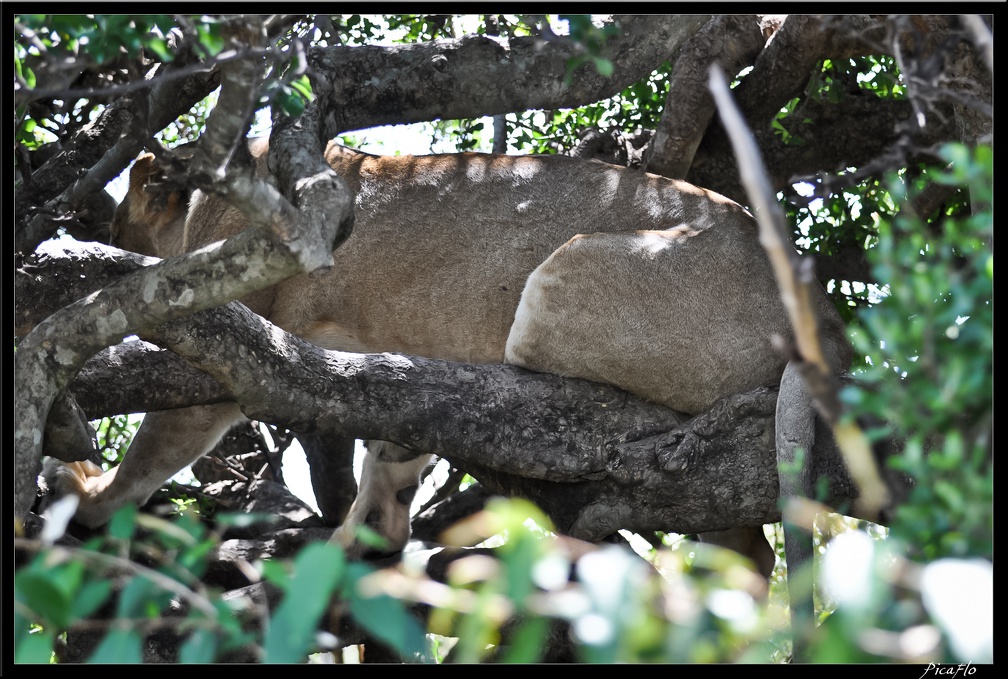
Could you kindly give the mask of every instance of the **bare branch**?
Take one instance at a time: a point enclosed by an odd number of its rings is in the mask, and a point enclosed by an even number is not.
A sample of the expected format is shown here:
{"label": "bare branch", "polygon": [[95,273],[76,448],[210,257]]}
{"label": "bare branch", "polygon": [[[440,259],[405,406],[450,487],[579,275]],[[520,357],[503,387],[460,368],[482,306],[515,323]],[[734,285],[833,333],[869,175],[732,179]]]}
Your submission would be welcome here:
{"label": "bare branch", "polygon": [[978,53],[982,58],[989,71],[993,74],[994,70],[993,55],[993,42],[992,33],[990,29],[980,16],[976,15],[961,15],[960,20],[965,25],[969,32],[975,48]]}
{"label": "bare branch", "polygon": [[760,239],[774,268],[782,299],[790,317],[801,359],[815,369],[803,372],[820,412],[834,428],[834,434],[842,449],[848,466],[858,483],[867,512],[876,512],[885,504],[887,492],[864,435],[856,425],[838,422],[840,407],[829,381],[832,369],[825,356],[820,342],[815,311],[810,299],[809,285],[813,282],[810,268],[801,264],[788,236],[790,229],[771,189],[756,145],[731,97],[727,83],[719,69],[712,66],[710,86],[726,130],[734,146],[742,181],[746,188],[760,228]]}

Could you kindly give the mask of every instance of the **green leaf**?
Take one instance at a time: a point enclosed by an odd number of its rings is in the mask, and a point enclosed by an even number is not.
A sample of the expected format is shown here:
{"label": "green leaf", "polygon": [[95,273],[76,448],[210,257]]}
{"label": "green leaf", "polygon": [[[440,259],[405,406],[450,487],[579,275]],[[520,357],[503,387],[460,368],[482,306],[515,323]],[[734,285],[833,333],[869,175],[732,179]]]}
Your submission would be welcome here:
{"label": "green leaf", "polygon": [[209,57],[216,56],[223,48],[225,43],[220,34],[220,25],[216,22],[197,23],[197,29],[198,41],[205,56]]}
{"label": "green leaf", "polygon": [[42,617],[44,621],[60,628],[66,627],[71,622],[71,595],[63,589],[55,579],[59,577],[59,571],[54,570],[46,572],[41,572],[33,570],[23,570],[16,573],[14,585],[15,593],[15,599]]}
{"label": "green leaf", "polygon": [[208,561],[208,555],[217,547],[218,543],[216,538],[209,538],[189,548],[178,557],[177,564],[181,567],[189,571],[194,575],[199,576],[204,572]]}
{"label": "green leaf", "polygon": [[128,541],[133,535],[135,529],[137,509],[134,505],[128,505],[117,511],[112,518],[108,527],[108,534],[112,537],[124,541]]}
{"label": "green leaf", "polygon": [[115,629],[108,633],[87,662],[94,664],[102,663],[137,664],[142,663],[142,639],[137,631],[129,629]]}
{"label": "green leaf", "polygon": [[961,489],[943,479],[940,479],[934,483],[934,492],[943,502],[950,511],[958,513],[962,511],[965,501]]}
{"label": "green leaf", "polygon": [[162,38],[156,37],[152,37],[144,42],[145,47],[155,54],[160,61],[165,62],[170,62],[173,60],[174,56],[168,48],[166,41]]}
{"label": "green leaf", "polygon": [[546,617],[533,617],[522,623],[518,630],[509,641],[508,648],[504,659],[504,663],[535,663],[541,660],[544,641],[547,637],[549,623]]}
{"label": "green leaf", "polygon": [[207,630],[196,629],[182,645],[179,652],[179,659],[180,663],[197,664],[206,664],[214,660],[218,645],[218,640],[216,635]]}
{"label": "green leaf", "polygon": [[275,103],[280,106],[281,110],[288,115],[294,116],[299,115],[304,111],[306,105],[303,98],[290,90],[287,86],[283,86],[274,99]]}
{"label": "green leaf", "polygon": [[614,72],[614,64],[608,59],[601,57],[593,57],[593,62],[599,74],[607,78],[611,77]]}
{"label": "green leaf", "polygon": [[98,609],[110,596],[112,589],[112,580],[102,579],[86,583],[77,594],[73,601],[71,614],[74,619],[80,619],[86,617]]}
{"label": "green leaf", "polygon": [[378,549],[385,549],[387,546],[387,540],[379,533],[373,529],[364,525],[355,526],[355,540],[362,545]]}
{"label": "green leaf", "polygon": [[151,581],[142,576],[136,576],[128,582],[120,594],[117,606],[117,617],[129,618],[142,616],[147,613],[147,606],[157,589]]}
{"label": "green leaf", "polygon": [[351,613],[355,620],[373,636],[386,644],[404,658],[427,658],[425,632],[418,622],[409,612],[403,602],[386,595],[371,597],[361,597],[356,586],[356,581],[371,570],[361,564],[351,564],[349,584],[344,590],[344,597],[349,600]]}
{"label": "green leaf", "polygon": [[294,572],[287,587],[284,599],[272,617],[263,643],[264,651],[263,662],[272,663],[302,662],[314,644],[315,630],[344,571],[345,559],[342,551],[338,546],[316,543],[305,547],[295,559]]}
{"label": "green leaf", "polygon": [[46,629],[25,635],[15,647],[14,664],[49,664],[52,660],[55,637],[51,630]]}
{"label": "green leaf", "polygon": [[26,85],[30,89],[36,88],[36,77],[33,70],[25,65],[22,70],[22,77]]}
{"label": "green leaf", "polygon": [[303,75],[298,78],[291,81],[290,86],[295,92],[308,101],[312,101],[314,97],[309,78],[305,75]]}
{"label": "green leaf", "polygon": [[259,570],[263,578],[283,590],[285,590],[289,587],[290,576],[284,562],[269,560],[264,560],[258,563]]}

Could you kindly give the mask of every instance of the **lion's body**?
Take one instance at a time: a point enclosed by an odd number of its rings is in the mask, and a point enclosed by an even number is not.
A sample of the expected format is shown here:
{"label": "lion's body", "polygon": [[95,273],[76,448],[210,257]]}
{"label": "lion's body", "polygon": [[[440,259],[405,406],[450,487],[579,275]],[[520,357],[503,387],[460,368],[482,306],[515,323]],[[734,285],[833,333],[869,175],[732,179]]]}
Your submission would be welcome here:
{"label": "lion's body", "polygon": [[[517,157],[470,154],[417,157],[376,157],[331,144],[326,157],[356,195],[354,232],[334,254],[335,267],[322,277],[299,276],[242,301],[281,327],[326,348],[358,352],[398,352],[471,363],[509,362],[535,370],[607,382],[680,411],[699,414],[720,397],[779,383],[787,361],[772,344],[775,335],[787,341],[791,334],[770,264],[759,243],[756,222],[743,208],[719,195],[680,182],[612,166],[562,157]],[[144,192],[151,161],[140,159],[113,228],[121,246],[163,257],[204,246],[247,228],[243,215],[217,197],[195,194],[186,219],[177,203],[161,201],[175,213],[145,214],[154,209]],[[837,373],[847,369],[851,357],[841,320],[820,288],[815,296],[828,355]],[[187,464],[215,442],[221,425],[210,423],[186,444],[200,448],[161,454],[157,432],[141,440],[139,457],[173,460],[163,468]],[[140,501],[152,484],[128,490],[122,467],[91,522],[100,523],[122,501]],[[409,537],[406,529],[376,526],[399,547]],[[161,414],[162,427],[179,427],[186,414]],[[415,463],[392,475],[415,483],[419,467]],[[265,143],[251,145],[264,173]],[[347,523],[362,522],[365,510],[354,505]],[[394,494],[404,483],[395,482],[379,493]],[[236,418],[234,408],[217,419]],[[161,233],[131,234],[143,228]]]}
{"label": "lion's body", "polygon": [[[327,348],[358,352],[397,352],[470,363],[498,363],[505,360],[505,342],[512,335],[507,361],[534,369],[607,382],[692,415],[706,409],[716,398],[763,385],[776,386],[787,360],[771,344],[772,336],[791,336],[769,262],[760,248],[756,223],[744,209],[719,195],[679,182],[598,163],[559,157],[519,157],[476,154],[406,157],[371,156],[331,143],[326,157],[356,195],[354,233],[334,254],[335,265],[325,277],[298,276],[243,302],[277,325]],[[193,199],[181,252],[196,249],[243,230],[247,223],[239,211],[214,197],[198,194]],[[840,320],[823,293],[817,299],[829,339],[843,330]],[[536,283],[526,294],[518,326],[511,330],[527,279],[534,271]],[[570,343],[562,352],[551,337]],[[161,257],[179,252],[145,252]]]}

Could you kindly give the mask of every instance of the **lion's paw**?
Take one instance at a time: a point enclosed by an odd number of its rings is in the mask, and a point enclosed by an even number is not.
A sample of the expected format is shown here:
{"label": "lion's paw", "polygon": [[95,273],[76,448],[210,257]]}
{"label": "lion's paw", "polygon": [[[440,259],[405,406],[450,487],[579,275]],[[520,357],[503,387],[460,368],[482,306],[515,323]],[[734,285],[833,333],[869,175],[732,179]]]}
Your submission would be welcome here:
{"label": "lion's paw", "polygon": [[49,492],[57,499],[72,494],[84,497],[89,495],[89,479],[102,476],[103,472],[99,466],[89,461],[65,462],[52,458],[45,459],[41,476]]}
{"label": "lion's paw", "polygon": [[98,497],[111,481],[114,474],[104,473],[99,466],[89,461],[63,462],[49,457],[44,462],[39,484],[47,489],[43,509],[50,506],[59,499],[74,494],[80,501],[74,518],[78,522],[91,527],[99,526],[108,519],[108,512],[102,508]]}

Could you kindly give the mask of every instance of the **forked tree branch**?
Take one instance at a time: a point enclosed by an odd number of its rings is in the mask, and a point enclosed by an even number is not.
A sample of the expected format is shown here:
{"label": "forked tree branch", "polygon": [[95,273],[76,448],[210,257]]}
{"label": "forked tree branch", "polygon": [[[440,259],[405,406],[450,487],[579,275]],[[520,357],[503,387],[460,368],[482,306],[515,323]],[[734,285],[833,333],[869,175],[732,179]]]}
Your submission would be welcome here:
{"label": "forked tree branch", "polygon": [[[232,304],[150,330],[147,335],[214,377],[241,404],[248,416],[307,432],[319,426],[351,436],[397,442],[419,452],[439,454],[468,469],[492,492],[529,497],[546,509],[561,531],[587,539],[600,539],[621,528],[644,532],[660,530],[686,533],[773,522],[779,518],[773,418],[776,390],[766,389],[726,399],[709,412],[691,419],[606,385],[536,373],[504,365],[474,366],[414,357],[327,352],[279,330],[240,305]],[[108,393],[100,398],[106,413],[119,407],[134,409],[182,402],[180,390],[194,383],[194,368],[163,368],[145,372],[145,388],[123,396],[120,404],[111,403]],[[831,499],[840,504],[852,498],[853,487],[825,429],[812,473],[832,479]],[[19,303],[33,309],[35,300],[44,300],[60,266],[69,266],[57,250],[51,249],[45,260],[34,264],[37,276],[23,275],[18,290]],[[86,277],[72,279],[76,295],[101,282],[104,262],[118,259],[111,248],[102,256],[68,264],[76,271],[87,271]],[[70,386],[88,411],[89,384],[115,379],[116,367],[84,371],[91,383]],[[114,349],[119,363],[151,352],[138,342]],[[171,361],[165,352],[154,352],[158,362]],[[203,392],[205,398],[220,399],[220,393]]]}
{"label": "forked tree branch", "polygon": [[[290,192],[301,205],[313,205],[301,215],[264,181],[241,174],[204,171],[219,176],[213,187],[238,200],[254,224],[267,229],[250,229],[221,244],[163,262],[127,275],[112,285],[57,311],[32,329],[19,344],[15,357],[15,515],[23,518],[34,500],[37,475],[41,468],[43,437],[50,407],[85,361],[103,348],[120,342],[125,335],[144,332],[170,320],[224,303],[330,262],[333,247],[347,237],[353,203],[344,182],[327,174],[322,180],[299,185]],[[248,64],[235,64],[235,72],[225,75],[224,99],[246,97],[246,111],[223,109],[209,119],[202,158],[203,167],[224,168],[235,137],[246,130],[257,74]],[[236,36],[250,41],[256,33],[250,18],[231,26]],[[328,234],[315,227],[318,206],[329,208]],[[336,241],[324,242],[325,235],[336,237]]]}

